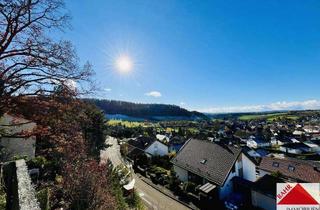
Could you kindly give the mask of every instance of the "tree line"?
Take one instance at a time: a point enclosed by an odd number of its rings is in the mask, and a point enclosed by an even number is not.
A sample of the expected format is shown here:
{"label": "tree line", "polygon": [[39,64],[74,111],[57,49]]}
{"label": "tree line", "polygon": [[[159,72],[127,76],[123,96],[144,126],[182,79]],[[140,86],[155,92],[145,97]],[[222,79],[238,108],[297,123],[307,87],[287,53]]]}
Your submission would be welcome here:
{"label": "tree line", "polygon": [[206,118],[202,113],[189,111],[176,105],[160,104],[150,104],[136,103],[120,101],[115,100],[99,99],[86,99],[84,100],[94,104],[101,109],[107,114],[121,114],[130,116],[135,117],[147,118],[151,118],[155,116],[165,116],[186,117],[195,117]]}

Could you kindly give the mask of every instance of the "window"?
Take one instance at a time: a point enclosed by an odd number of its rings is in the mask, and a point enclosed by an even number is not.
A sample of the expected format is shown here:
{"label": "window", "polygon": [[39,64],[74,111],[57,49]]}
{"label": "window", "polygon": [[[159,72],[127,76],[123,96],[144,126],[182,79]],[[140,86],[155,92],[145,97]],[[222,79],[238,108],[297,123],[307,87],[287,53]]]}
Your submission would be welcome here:
{"label": "window", "polygon": [[279,163],[277,162],[273,162],[272,166],[275,167],[279,168],[277,167],[279,167]]}
{"label": "window", "polygon": [[289,171],[293,172],[295,169],[295,167],[291,165],[289,165],[288,168]]}
{"label": "window", "polygon": [[208,161],[206,159],[202,159],[200,162],[202,164],[204,164]]}
{"label": "window", "polygon": [[256,176],[259,176],[260,174],[260,170],[257,170],[256,168]]}

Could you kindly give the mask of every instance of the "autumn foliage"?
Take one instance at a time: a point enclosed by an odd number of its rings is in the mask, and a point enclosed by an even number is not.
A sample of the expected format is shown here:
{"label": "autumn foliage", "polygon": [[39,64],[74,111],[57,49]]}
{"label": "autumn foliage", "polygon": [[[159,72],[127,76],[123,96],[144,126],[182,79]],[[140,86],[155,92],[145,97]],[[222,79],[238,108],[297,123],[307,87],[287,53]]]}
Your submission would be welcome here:
{"label": "autumn foliage", "polygon": [[104,115],[93,106],[78,99],[79,94],[91,91],[90,78],[92,72],[91,65],[87,63],[80,65],[74,48],[68,40],[57,40],[50,37],[51,31],[67,29],[69,16],[66,12],[63,0],[0,0],[0,117],[6,112],[24,116],[27,119],[37,124],[36,129],[26,135],[37,135],[36,155],[43,158],[47,164],[40,164],[41,172],[38,188],[51,188],[51,205],[52,209],[62,208],[67,209],[116,209],[117,205],[110,186],[110,167],[106,165],[100,165],[97,156],[104,143]]}

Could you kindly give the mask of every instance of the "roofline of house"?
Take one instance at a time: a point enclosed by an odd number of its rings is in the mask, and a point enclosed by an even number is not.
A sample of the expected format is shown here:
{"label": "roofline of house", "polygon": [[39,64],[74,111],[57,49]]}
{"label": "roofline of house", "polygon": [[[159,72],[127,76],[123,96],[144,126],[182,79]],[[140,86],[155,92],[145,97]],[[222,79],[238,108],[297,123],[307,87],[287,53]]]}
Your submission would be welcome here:
{"label": "roofline of house", "polygon": [[[169,162],[173,163],[172,164],[184,169],[193,173],[204,178],[205,178],[210,181],[220,186],[223,186],[225,183],[228,177],[229,176],[232,169],[239,157],[242,153],[242,150],[240,150],[239,154],[237,156],[233,162],[233,163],[229,170],[228,171],[227,176],[226,176],[221,184],[219,184],[215,181],[208,177],[198,173],[198,172],[193,171],[195,170],[190,170],[186,168],[186,167],[176,163],[177,162],[173,162],[173,161],[175,158]],[[181,148],[179,151],[180,153],[188,142],[194,138],[190,138]]]}
{"label": "roofline of house", "polygon": [[[132,145],[128,143],[126,143],[133,147],[141,151],[150,155],[153,155],[140,148]],[[148,147],[147,146],[147,148],[148,148]]]}
{"label": "roofline of house", "polygon": [[150,144],[150,145],[145,148],[146,151],[153,143],[157,141],[158,142],[167,147],[169,146],[163,143],[157,139],[155,141]]}
{"label": "roofline of house", "polygon": [[[298,178],[287,176],[283,174],[279,171],[281,173],[281,177],[289,179],[293,179],[297,181],[298,182],[304,182],[311,183],[311,182],[306,180],[302,180]],[[258,169],[263,170],[267,172],[272,173],[276,172],[278,171],[273,171],[265,169],[258,167],[257,166]]]}
{"label": "roofline of house", "polygon": [[217,185],[222,186],[224,185],[219,184],[214,180],[209,177],[199,173],[192,169],[190,171],[190,168],[187,169],[186,167],[180,164],[177,164],[172,161],[170,162],[174,164],[172,165],[175,165],[187,171],[189,171],[201,177],[206,179],[211,182],[212,182]]}

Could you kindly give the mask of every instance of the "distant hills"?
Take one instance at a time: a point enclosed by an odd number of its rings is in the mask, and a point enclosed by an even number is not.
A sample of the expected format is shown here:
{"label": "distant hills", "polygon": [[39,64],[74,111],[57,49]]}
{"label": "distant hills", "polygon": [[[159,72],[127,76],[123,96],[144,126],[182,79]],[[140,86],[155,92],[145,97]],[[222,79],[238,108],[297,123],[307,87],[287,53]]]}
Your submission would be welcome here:
{"label": "distant hills", "polygon": [[320,110],[291,110],[285,111],[281,110],[283,111],[276,111],[256,112],[236,113],[218,113],[214,114],[210,113],[205,113],[208,117],[212,119],[231,120],[259,120],[263,119],[271,121],[280,118],[292,119],[293,120],[298,119],[302,117],[306,117],[319,116],[320,114]]}
{"label": "distant hills", "polygon": [[189,111],[185,109],[175,105],[161,104],[151,104],[135,103],[122,101],[101,99],[86,99],[84,100],[94,104],[105,112],[108,118],[119,119],[131,120],[135,121],[144,120],[157,120],[155,121],[162,120],[210,120],[205,114],[199,112],[193,111]]}

